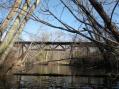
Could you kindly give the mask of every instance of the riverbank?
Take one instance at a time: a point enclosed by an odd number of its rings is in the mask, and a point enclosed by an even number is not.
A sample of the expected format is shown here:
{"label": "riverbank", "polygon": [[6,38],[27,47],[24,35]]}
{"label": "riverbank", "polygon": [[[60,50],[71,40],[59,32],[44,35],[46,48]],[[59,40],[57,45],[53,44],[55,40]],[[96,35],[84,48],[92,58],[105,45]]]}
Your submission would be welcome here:
{"label": "riverbank", "polygon": [[72,58],[72,59],[69,64],[69,65],[77,67],[89,68],[88,69],[92,68],[97,69],[95,68],[101,69],[102,68],[103,69],[104,68],[112,70],[111,69],[119,68],[119,64],[118,60],[115,60],[111,59],[113,60],[108,60],[107,58],[106,62],[102,57],[81,57],[79,58]]}

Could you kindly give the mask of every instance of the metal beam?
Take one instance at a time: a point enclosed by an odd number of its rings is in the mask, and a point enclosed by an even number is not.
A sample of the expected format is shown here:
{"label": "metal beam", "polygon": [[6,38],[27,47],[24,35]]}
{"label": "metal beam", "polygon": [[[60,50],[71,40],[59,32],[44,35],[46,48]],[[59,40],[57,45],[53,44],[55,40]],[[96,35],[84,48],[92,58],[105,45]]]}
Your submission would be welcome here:
{"label": "metal beam", "polygon": [[46,41],[48,42],[35,41],[17,41],[19,42],[15,42],[15,44],[24,44],[28,45],[31,44],[35,45],[39,44],[52,45],[76,45],[82,47],[82,46],[85,47],[85,46],[92,47],[96,47],[96,45],[94,43],[90,42],[54,42]]}

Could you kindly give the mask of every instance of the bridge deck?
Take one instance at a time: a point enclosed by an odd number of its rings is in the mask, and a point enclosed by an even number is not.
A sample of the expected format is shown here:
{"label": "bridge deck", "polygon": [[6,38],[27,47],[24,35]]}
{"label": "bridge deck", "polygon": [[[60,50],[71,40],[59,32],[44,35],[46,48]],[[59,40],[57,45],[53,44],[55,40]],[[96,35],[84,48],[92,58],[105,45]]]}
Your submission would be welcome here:
{"label": "bridge deck", "polygon": [[46,41],[48,42],[35,41],[17,41],[19,42],[15,42],[15,44],[28,44],[26,45],[32,44],[36,45],[39,44],[52,45],[74,45],[85,46],[96,47],[96,45],[94,43],[90,42],[54,42]]}

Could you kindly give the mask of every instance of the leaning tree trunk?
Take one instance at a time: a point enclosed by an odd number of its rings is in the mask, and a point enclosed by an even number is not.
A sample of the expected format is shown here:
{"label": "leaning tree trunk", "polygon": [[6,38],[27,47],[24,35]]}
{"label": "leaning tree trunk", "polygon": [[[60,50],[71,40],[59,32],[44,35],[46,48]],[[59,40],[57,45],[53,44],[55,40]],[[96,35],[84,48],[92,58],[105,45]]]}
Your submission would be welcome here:
{"label": "leaning tree trunk", "polygon": [[38,5],[40,0],[36,0],[36,3],[35,1],[31,7],[28,6],[31,6],[27,4],[31,2],[30,1],[24,4],[24,5],[21,11],[15,20],[15,21],[12,27],[8,33],[7,34],[7,35],[0,46],[0,53],[1,57],[0,55],[1,60],[0,58],[0,64],[4,64],[2,63],[4,62],[6,57],[8,54],[10,50],[13,46],[14,41],[18,38],[20,34],[23,30],[24,27],[26,23],[29,19],[31,15],[35,9],[37,5]]}
{"label": "leaning tree trunk", "polygon": [[13,41],[16,34],[21,25],[23,20],[24,20],[26,13],[27,12],[29,8],[27,7],[27,3],[24,3],[22,10],[20,11],[13,24],[11,28],[10,30],[9,28],[9,30],[6,35],[6,36],[3,40],[0,46],[0,65],[2,65],[5,60],[5,59],[8,54],[11,44],[13,45]]}
{"label": "leaning tree trunk", "polygon": [[[18,14],[14,22],[13,23],[12,27],[10,28],[12,29],[9,29],[7,34],[3,41],[2,42],[0,46],[0,63],[1,69],[0,67],[0,72],[4,74],[1,75],[4,76],[7,71],[11,66],[7,66],[9,65],[6,63],[5,63],[7,59],[10,60],[14,60],[11,58],[12,59],[7,58],[8,55],[10,51],[13,46],[14,43],[17,39],[23,30],[23,29],[25,26],[30,17],[37,6],[39,4],[40,0],[35,0],[33,4],[31,5],[30,6],[31,1],[29,0],[25,0],[28,2],[25,2],[22,8]],[[18,1],[20,0],[16,0]]]}
{"label": "leaning tree trunk", "polygon": [[2,23],[0,27],[0,32],[2,32],[8,27],[9,23],[13,20],[14,16],[16,16],[16,15],[18,12],[18,10],[21,4],[22,0],[16,0],[12,7],[11,6],[11,11],[10,9],[9,13],[5,19]]}

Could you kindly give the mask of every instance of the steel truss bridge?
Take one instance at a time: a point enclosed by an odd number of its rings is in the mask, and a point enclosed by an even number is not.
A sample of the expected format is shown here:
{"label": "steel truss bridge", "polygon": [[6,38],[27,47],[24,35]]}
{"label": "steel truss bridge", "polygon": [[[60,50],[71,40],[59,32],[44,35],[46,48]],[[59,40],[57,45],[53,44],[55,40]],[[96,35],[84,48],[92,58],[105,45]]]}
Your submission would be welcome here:
{"label": "steel truss bridge", "polygon": [[[24,57],[28,59],[34,59],[34,56],[40,52],[38,51],[44,50],[42,51],[47,51],[57,53],[54,55],[56,56],[60,54],[56,54],[59,52],[61,53],[60,55],[67,53],[67,51],[70,55],[71,52],[77,51],[75,50],[81,51],[79,52],[85,56],[86,54],[86,56],[89,55],[90,51],[89,49],[92,48],[97,48],[95,44],[91,42],[54,42],[46,41],[48,42],[33,41],[18,41],[14,43],[13,49],[16,49],[17,51],[17,56],[18,54],[20,58],[24,58]],[[61,59],[56,59],[59,60]]]}

